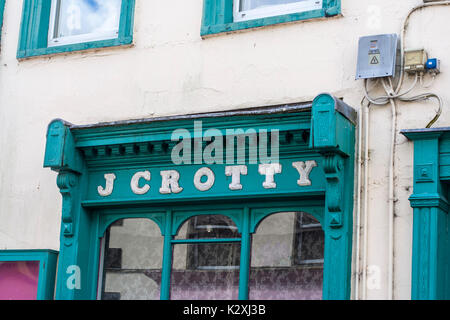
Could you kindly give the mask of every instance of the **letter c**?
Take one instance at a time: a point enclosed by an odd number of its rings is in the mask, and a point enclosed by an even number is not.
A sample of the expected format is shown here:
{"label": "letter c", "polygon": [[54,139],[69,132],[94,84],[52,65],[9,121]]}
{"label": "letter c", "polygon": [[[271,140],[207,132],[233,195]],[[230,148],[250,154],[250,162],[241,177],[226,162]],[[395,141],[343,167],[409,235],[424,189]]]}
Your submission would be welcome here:
{"label": "letter c", "polygon": [[142,172],[137,172],[132,178],[130,184],[132,190],[134,194],[141,195],[145,194],[150,190],[150,186],[146,183],[143,187],[139,187],[139,181],[141,178],[147,181],[151,181],[151,173],[148,171],[144,171]]}

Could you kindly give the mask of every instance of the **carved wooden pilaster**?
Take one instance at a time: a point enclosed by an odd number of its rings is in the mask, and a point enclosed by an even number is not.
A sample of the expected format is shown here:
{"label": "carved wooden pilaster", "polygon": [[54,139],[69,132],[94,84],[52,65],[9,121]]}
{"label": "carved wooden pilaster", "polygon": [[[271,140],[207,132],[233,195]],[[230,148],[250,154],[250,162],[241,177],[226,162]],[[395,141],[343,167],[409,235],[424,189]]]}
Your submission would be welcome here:
{"label": "carved wooden pilaster", "polygon": [[414,192],[409,198],[413,213],[413,234],[411,288],[411,299],[416,300],[448,299],[450,295],[448,260],[449,262],[448,244],[450,238],[448,228],[449,223],[448,184],[441,181],[440,171],[441,151],[441,139],[447,140],[446,132],[433,129],[419,129],[415,130],[405,130],[401,133],[414,142]]}
{"label": "carved wooden pilaster", "polygon": [[313,99],[310,147],[315,149],[323,155],[322,164],[326,181],[325,204],[323,228],[325,232],[324,275],[323,298],[335,300],[350,299],[350,293],[352,242],[353,197],[354,179],[353,175],[354,159],[356,112],[342,101],[328,94],[322,94]]}
{"label": "carved wooden pilaster", "polygon": [[59,173],[56,182],[62,196],[62,216],[61,220],[60,249],[58,260],[58,268],[55,293],[55,300],[72,300],[80,298],[94,298],[96,293],[88,287],[86,283],[94,283],[97,278],[89,276],[91,271],[97,267],[91,263],[96,259],[96,255],[99,250],[96,243],[86,245],[89,241],[90,230],[89,217],[81,206],[81,192],[86,184],[86,175],[85,162],[82,154],[75,146],[75,141],[70,128],[70,124],[61,120],[54,120],[49,124],[47,135],[46,153],[44,159],[44,167],[48,167]]}

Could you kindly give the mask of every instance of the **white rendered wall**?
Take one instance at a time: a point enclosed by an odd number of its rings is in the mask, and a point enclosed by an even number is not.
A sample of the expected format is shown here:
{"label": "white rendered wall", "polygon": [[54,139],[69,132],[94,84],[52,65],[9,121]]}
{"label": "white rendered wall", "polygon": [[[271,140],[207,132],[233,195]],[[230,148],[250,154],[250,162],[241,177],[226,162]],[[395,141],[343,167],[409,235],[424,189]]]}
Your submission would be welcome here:
{"label": "white rendered wall", "polygon": [[[59,248],[59,231],[61,211],[61,198],[56,183],[56,173],[42,168],[47,124],[54,118],[61,118],[75,124],[80,124],[168,115],[229,110],[240,108],[309,101],[322,92],[330,92],[358,110],[363,95],[361,81],[354,81],[358,38],[364,35],[387,33],[399,33],[403,19],[413,6],[421,4],[422,0],[342,0],[342,17],[274,26],[200,39],[202,0],[136,0],[134,46],[127,48],[102,49],[94,52],[66,54],[18,61],[16,57],[22,6],[22,1],[7,1],[1,42],[0,68],[0,249]],[[387,299],[388,241],[388,208],[387,195],[389,148],[391,122],[390,109],[386,107],[371,107],[368,245],[368,264],[380,271],[380,282],[367,290],[367,297],[373,299]],[[399,134],[396,156],[396,193],[394,299],[410,299],[412,211],[407,200],[412,191],[412,144]],[[425,47],[431,55],[442,59],[442,71],[431,91],[441,94],[446,104],[443,114],[435,126],[449,126],[450,117],[447,113],[450,96],[450,44],[448,40],[450,7],[427,8],[412,15],[406,47]],[[400,104],[398,110],[398,129],[422,128],[433,118],[436,104],[431,102]],[[412,82],[406,79],[405,88]]]}

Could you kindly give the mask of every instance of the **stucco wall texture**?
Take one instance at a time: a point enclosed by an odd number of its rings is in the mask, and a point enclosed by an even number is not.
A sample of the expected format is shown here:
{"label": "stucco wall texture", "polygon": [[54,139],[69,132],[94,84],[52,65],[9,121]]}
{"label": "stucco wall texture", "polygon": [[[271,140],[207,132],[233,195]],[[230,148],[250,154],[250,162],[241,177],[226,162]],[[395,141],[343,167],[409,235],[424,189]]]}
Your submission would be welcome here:
{"label": "stucco wall texture", "polygon": [[[357,47],[359,36],[388,33],[400,33],[403,20],[412,7],[421,4],[422,0],[342,0],[342,16],[266,27],[229,34],[222,34],[202,39],[200,33],[203,0],[136,0],[133,46],[34,58],[18,61],[16,57],[23,1],[6,1],[0,61],[0,249],[23,249],[46,248],[58,250],[61,212],[61,198],[56,183],[56,173],[42,167],[47,123],[58,117],[77,125],[108,121],[216,111],[310,101],[321,92],[330,92],[358,110],[363,96],[362,81],[355,81]],[[367,253],[370,270],[379,270],[379,279],[372,279],[367,291],[368,299],[385,299],[388,294],[388,175],[391,111],[389,105],[370,108],[369,208],[367,229],[368,235]],[[407,199],[412,191],[413,144],[399,134],[396,147],[395,222],[394,299],[409,299],[411,290],[412,210]],[[426,48],[430,56],[441,58],[443,70],[430,89],[417,88],[414,93],[430,91],[440,94],[445,104],[443,112],[435,127],[449,126],[450,78],[450,23],[450,6],[421,9],[411,17],[406,39],[406,48]],[[437,108],[435,101],[398,104],[398,129],[423,128],[433,117]],[[404,85],[405,90],[413,81],[408,76]],[[361,290],[353,285],[352,291]],[[355,236],[353,250],[357,240]]]}

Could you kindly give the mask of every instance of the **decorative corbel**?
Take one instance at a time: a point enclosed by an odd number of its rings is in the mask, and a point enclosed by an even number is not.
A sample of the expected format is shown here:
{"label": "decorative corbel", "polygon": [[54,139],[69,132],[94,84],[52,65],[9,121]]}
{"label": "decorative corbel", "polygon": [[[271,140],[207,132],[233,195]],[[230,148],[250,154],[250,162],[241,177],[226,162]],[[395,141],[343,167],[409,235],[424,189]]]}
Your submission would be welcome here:
{"label": "decorative corbel", "polygon": [[57,185],[63,198],[62,207],[62,235],[66,238],[72,238],[74,234],[74,216],[73,212],[74,208],[73,197],[73,190],[78,184],[78,175],[72,172],[68,171],[63,171],[58,174],[57,181]]}
{"label": "decorative corbel", "polygon": [[327,182],[326,191],[326,208],[328,213],[326,216],[326,224],[331,230],[331,237],[336,239],[340,237],[340,233],[332,232],[334,230],[342,228],[343,224],[343,215],[344,189],[344,160],[341,155],[334,153],[324,154],[324,158],[323,165],[325,176]]}

